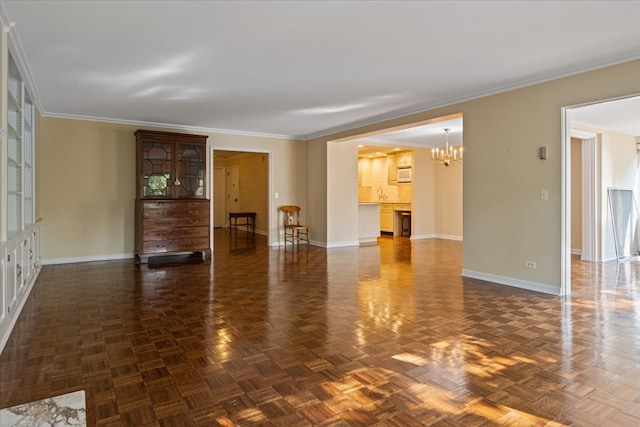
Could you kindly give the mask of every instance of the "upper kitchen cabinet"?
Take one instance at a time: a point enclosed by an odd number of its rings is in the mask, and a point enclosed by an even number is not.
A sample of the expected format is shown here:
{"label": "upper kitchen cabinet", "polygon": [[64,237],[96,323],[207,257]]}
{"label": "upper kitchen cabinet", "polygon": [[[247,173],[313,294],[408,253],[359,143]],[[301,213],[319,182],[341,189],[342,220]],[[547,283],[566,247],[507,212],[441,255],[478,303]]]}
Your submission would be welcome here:
{"label": "upper kitchen cabinet", "polygon": [[137,199],[143,199],[205,198],[206,164],[206,136],[144,130],[139,130],[135,132],[137,144]]}
{"label": "upper kitchen cabinet", "polygon": [[412,152],[410,151],[406,151],[404,152],[398,152],[396,155],[396,167],[399,168],[411,168],[412,166]]}
{"label": "upper kitchen cabinet", "polygon": [[397,155],[395,154],[389,154],[387,158],[387,162],[388,167],[387,171],[388,179],[388,184],[391,185],[396,185],[397,183]]}

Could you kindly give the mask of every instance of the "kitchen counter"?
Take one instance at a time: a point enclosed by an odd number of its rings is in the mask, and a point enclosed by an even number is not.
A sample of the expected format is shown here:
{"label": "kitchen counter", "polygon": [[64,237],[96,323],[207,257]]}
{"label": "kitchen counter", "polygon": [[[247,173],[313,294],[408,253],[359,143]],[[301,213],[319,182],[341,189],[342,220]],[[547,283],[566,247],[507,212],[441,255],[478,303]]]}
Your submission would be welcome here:
{"label": "kitchen counter", "polygon": [[358,202],[358,239],[360,245],[371,244],[377,244],[377,239],[380,235],[380,203],[376,202]]}

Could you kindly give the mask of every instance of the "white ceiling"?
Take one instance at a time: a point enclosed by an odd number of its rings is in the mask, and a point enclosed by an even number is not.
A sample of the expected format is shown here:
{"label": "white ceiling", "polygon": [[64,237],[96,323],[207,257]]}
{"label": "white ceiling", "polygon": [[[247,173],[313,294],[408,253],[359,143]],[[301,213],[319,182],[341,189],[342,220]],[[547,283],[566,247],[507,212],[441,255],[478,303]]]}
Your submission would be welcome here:
{"label": "white ceiling", "polygon": [[[2,13],[4,27],[15,24],[10,34],[16,37],[19,61],[25,65],[38,106],[45,115],[171,125],[175,127],[309,138],[348,128],[625,61],[640,58],[639,1],[185,1],[3,1]],[[442,125],[431,131],[443,138]]]}

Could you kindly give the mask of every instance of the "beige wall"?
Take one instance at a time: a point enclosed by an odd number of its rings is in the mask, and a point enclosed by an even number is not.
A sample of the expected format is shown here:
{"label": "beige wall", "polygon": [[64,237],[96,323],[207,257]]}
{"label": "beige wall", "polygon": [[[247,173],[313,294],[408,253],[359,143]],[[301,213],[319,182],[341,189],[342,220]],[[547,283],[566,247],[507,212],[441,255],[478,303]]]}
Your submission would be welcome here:
{"label": "beige wall", "polygon": [[39,216],[44,217],[43,256],[45,260],[54,258],[63,260],[88,256],[101,257],[120,257],[133,253],[134,239],[135,161],[134,127],[74,120],[45,118],[41,119],[36,149],[37,153],[37,178],[39,185],[37,200]]}
{"label": "beige wall", "polygon": [[326,241],[328,247],[349,246],[358,245],[358,216],[357,193],[357,143],[353,142],[340,143],[331,142],[327,143],[327,164],[331,166],[327,179],[327,206],[326,215],[328,221]]}
{"label": "beige wall", "polygon": [[[328,196],[327,192],[328,166],[327,154],[328,150],[326,141],[320,140],[315,142],[306,142],[307,154],[305,161],[307,168],[306,178],[308,183],[307,200],[308,209],[303,213],[306,217],[306,222],[310,227],[310,238],[315,244],[326,245],[327,241],[327,216]],[[354,185],[357,186],[357,164],[356,166]]]}
{"label": "beige wall", "polygon": [[[315,145],[389,128],[458,113],[464,115],[464,142],[465,150],[463,190],[464,264],[463,274],[476,277],[484,277],[502,283],[553,293],[560,293],[561,277],[561,175],[562,107],[576,105],[640,93],[640,60],[618,65],[429,111],[362,127],[315,139],[311,143]],[[548,147],[549,156],[547,160],[538,160],[537,151],[542,144]],[[549,189],[549,201],[540,201],[540,189]],[[537,269],[525,268],[525,260],[536,261]]]}
{"label": "beige wall", "polygon": [[454,162],[449,166],[435,165],[435,195],[434,208],[435,230],[438,237],[459,239],[462,238],[463,228],[462,218],[463,208],[462,204],[463,198],[462,192],[463,184],[462,179],[463,163],[459,162]]}
{"label": "beige wall", "polygon": [[[134,132],[140,126],[42,117],[37,136],[37,213],[44,221],[43,259],[47,262],[67,262],[130,257],[134,249],[135,151]],[[283,204],[297,204],[306,209],[306,177],[305,173],[306,145],[298,141],[276,138],[246,136],[233,134],[211,133],[208,140],[209,148],[267,152],[271,161],[271,194],[279,192],[279,200],[271,198],[268,227],[272,244],[278,244],[277,207]],[[181,132],[175,129],[157,129]]]}
{"label": "beige wall", "polygon": [[414,149],[413,161],[414,165],[412,175],[414,195],[412,205],[412,236],[415,238],[424,238],[433,237],[436,231],[435,224],[435,165],[431,159],[431,149]]}

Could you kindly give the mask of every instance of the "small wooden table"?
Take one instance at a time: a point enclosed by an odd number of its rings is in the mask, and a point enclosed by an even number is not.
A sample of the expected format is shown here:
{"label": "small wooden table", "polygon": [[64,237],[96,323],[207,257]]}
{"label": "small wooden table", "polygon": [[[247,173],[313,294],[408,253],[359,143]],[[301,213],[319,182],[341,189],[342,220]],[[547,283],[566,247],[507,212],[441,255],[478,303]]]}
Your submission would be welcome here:
{"label": "small wooden table", "polygon": [[[255,224],[256,212],[229,212],[229,225],[230,235],[233,228],[235,228],[237,236],[238,225],[246,225],[247,236],[248,238],[249,229],[251,229],[251,233],[255,236]],[[238,218],[245,219],[243,223],[238,224]]]}

